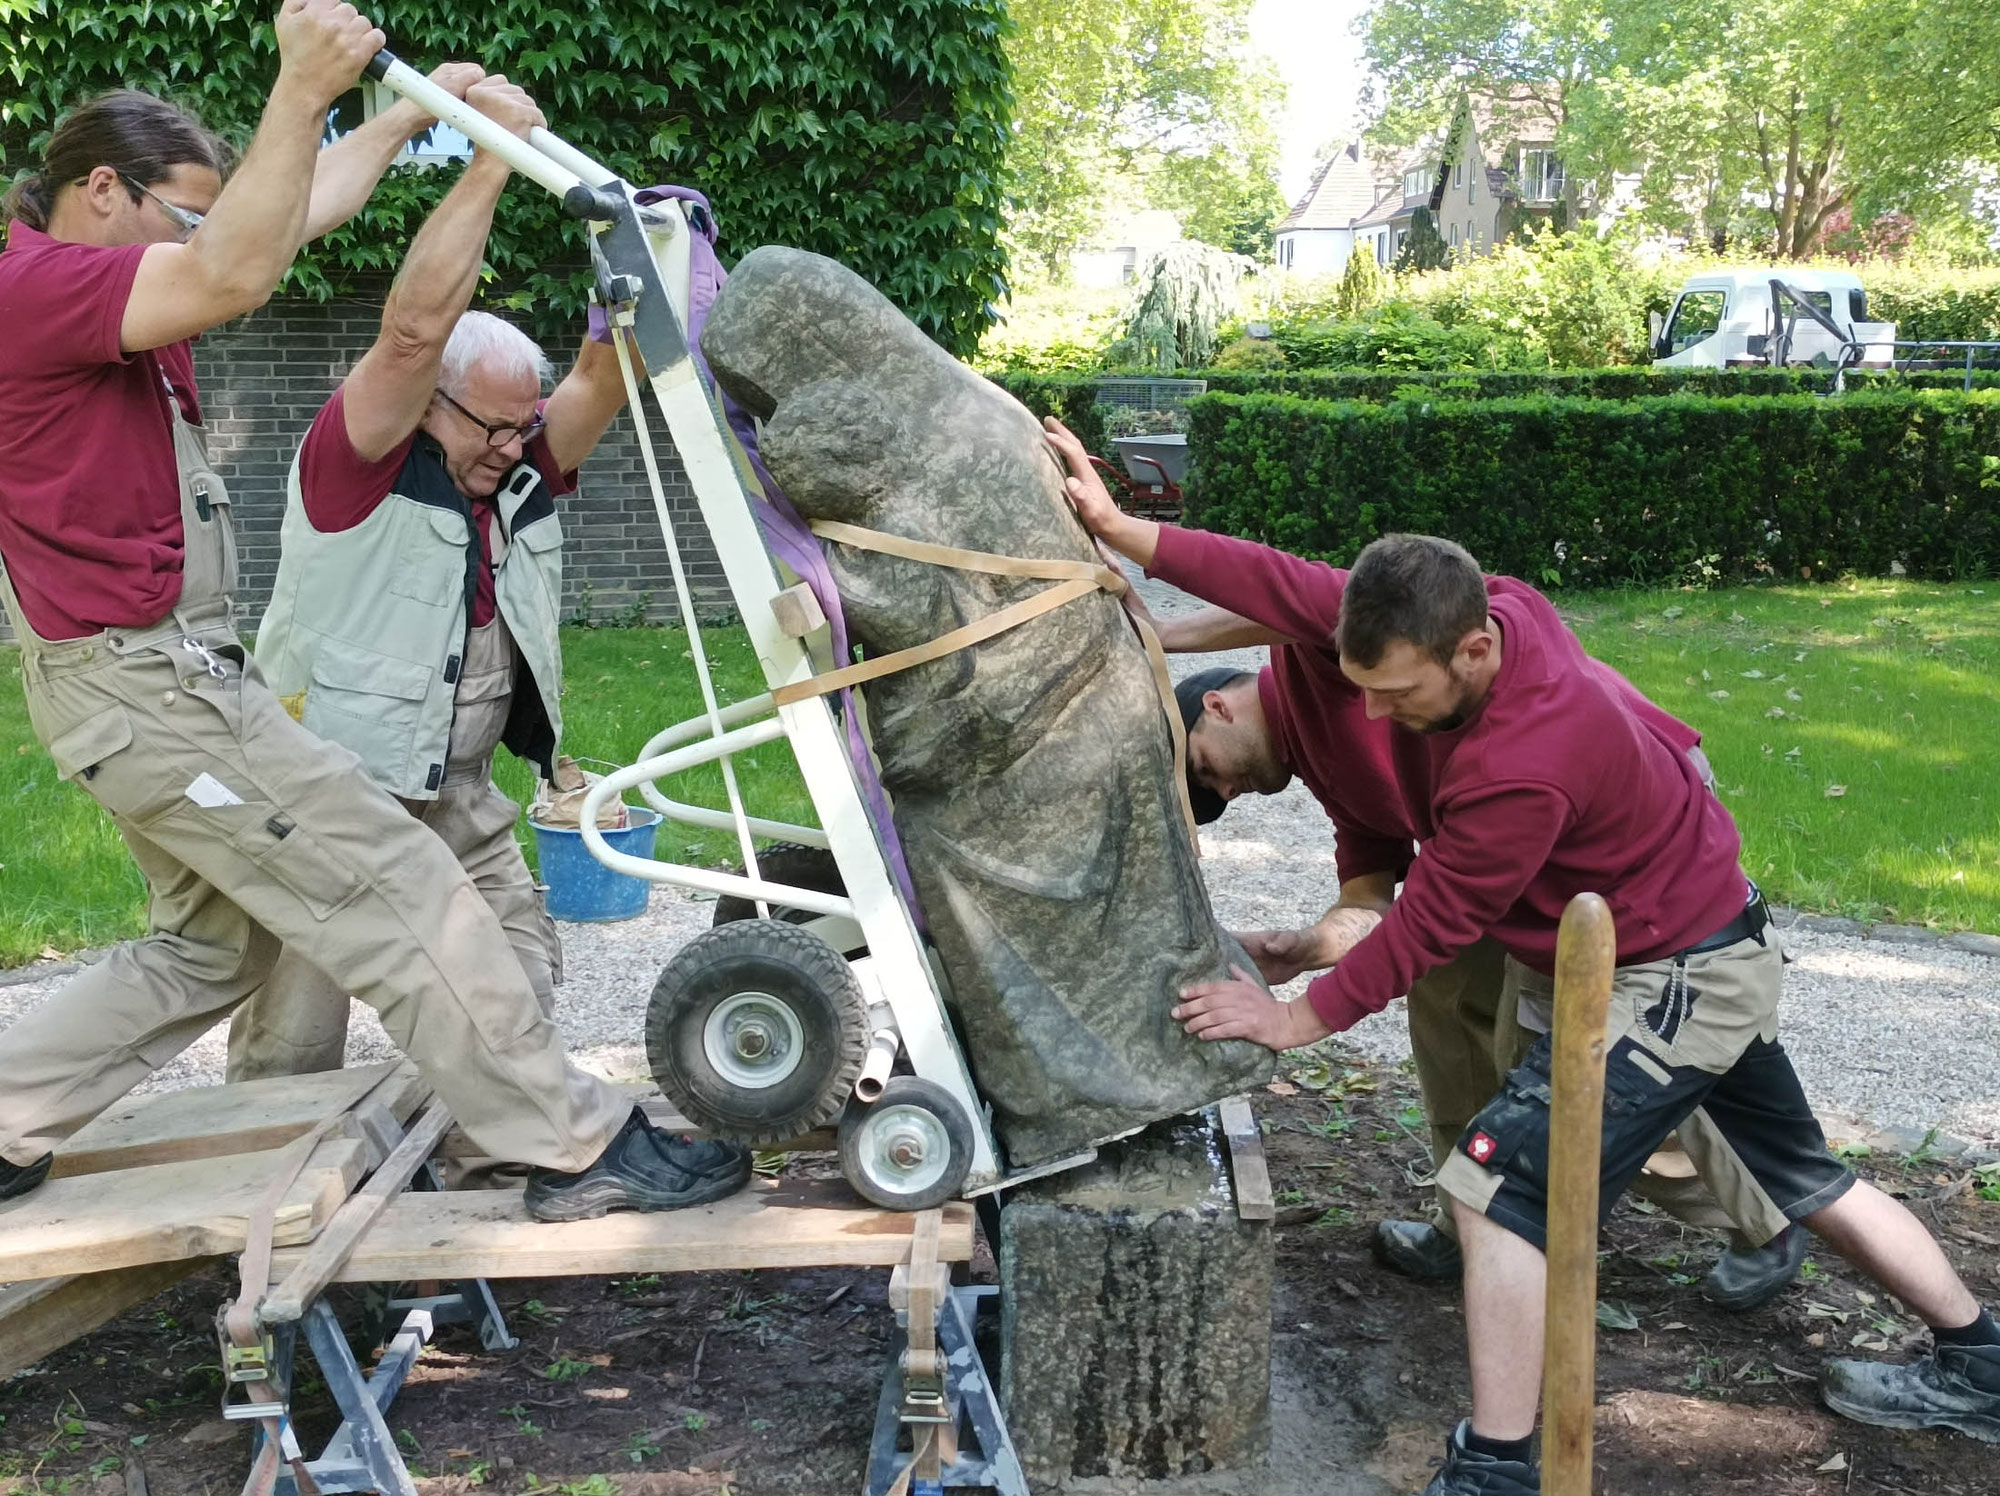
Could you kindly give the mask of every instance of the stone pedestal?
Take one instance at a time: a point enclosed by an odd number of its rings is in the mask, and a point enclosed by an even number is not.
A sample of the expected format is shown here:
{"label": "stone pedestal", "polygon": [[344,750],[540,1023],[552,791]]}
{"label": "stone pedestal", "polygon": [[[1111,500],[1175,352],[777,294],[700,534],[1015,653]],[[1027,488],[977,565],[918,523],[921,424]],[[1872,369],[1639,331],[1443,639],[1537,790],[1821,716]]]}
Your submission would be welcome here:
{"label": "stone pedestal", "polygon": [[1001,1210],[999,1257],[1003,1312],[1001,1392],[1015,1449],[1036,1488],[1059,1485],[1073,1476],[1168,1477],[1260,1463],[1268,1452],[1273,1243],[1269,1225],[1237,1218],[1218,1124],[1207,1114],[1160,1124],[1103,1150],[1095,1164],[1009,1191]]}

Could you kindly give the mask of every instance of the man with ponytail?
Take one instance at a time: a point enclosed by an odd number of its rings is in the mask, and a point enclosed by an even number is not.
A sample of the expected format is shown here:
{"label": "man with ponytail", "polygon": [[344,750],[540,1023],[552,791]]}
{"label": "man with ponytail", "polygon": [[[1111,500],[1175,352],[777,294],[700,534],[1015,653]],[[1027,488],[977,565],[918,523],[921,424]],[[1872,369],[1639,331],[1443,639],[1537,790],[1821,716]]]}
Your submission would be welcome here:
{"label": "man with ponytail", "polygon": [[[617,1092],[571,1065],[492,912],[444,845],[366,775],[354,755],[305,731],[288,714],[234,634],[235,550],[227,491],[205,459],[189,339],[264,304],[306,239],[351,217],[421,119],[403,109],[321,153],[325,112],[383,45],[383,34],[344,0],[285,0],[275,20],[279,68],[255,137],[225,188],[226,154],[194,120],[158,100],[123,92],[87,104],[56,127],[39,170],[8,194],[8,244],[0,256],[0,320],[9,338],[0,372],[0,602],[15,634],[30,719],[58,772],[106,809],[148,881],[150,932],[82,971],[56,996],[0,1033],[0,1200],[27,1192],[48,1175],[53,1147],[189,1044],[265,982],[282,943],[372,1006],[483,1153],[533,1166],[528,1203],[546,1219],[692,1204],[740,1187],[748,1164],[735,1150],[675,1151]],[[462,94],[483,75],[467,66],[441,80]]]}

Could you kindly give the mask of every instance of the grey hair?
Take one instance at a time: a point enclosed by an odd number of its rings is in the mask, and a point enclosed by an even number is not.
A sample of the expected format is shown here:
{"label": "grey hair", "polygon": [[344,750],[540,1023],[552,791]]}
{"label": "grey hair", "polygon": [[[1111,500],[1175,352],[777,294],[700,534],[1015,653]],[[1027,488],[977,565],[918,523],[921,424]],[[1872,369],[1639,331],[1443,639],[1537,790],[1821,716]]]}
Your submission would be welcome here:
{"label": "grey hair", "polygon": [[539,345],[522,331],[497,316],[481,311],[467,311],[461,315],[451,334],[442,357],[439,384],[447,393],[458,394],[464,391],[466,378],[475,365],[489,366],[497,373],[532,373],[539,389],[552,375],[551,363]]}

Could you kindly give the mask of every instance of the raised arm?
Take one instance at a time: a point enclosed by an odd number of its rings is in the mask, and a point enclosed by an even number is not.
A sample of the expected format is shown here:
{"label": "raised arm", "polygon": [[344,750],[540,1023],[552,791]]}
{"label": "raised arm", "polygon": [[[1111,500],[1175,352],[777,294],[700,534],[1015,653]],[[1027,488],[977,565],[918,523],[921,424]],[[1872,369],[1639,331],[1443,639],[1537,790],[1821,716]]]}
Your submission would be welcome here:
{"label": "raised arm", "polygon": [[382,32],[344,0],[285,0],[275,22],[281,66],[259,126],[240,168],[187,242],[150,245],[140,261],[120,327],[121,346],[129,352],[162,346],[200,333],[264,304],[290,265],[302,240],[326,109],[355,81],[384,40]]}
{"label": "raised arm", "polygon": [[1164,651],[1171,653],[1199,653],[1264,645],[1281,645],[1294,642],[1289,636],[1223,608],[1210,606],[1194,612],[1156,620],[1156,631]]}
{"label": "raised arm", "polygon": [[587,458],[625,402],[625,390],[614,347],[586,337],[574,367],[558,385],[545,405],[546,435],[549,451],[559,471],[572,472]]}
{"label": "raised arm", "polygon": [[[421,421],[435,389],[445,347],[475,290],[494,211],[511,170],[502,159],[477,150],[470,164],[414,237],[385,305],[379,337],[345,379],[343,401],[348,439],[362,462],[377,461],[409,437]],[[524,91],[497,75],[483,79],[468,89],[467,101],[523,138],[543,117]]]}
{"label": "raised arm", "polygon": [[[435,118],[410,101],[400,98],[394,105],[320,151],[316,159],[305,236],[309,242],[348,222],[365,204],[378,182],[399,156],[404,146],[436,124]],[[460,99],[486,75],[478,64],[456,62],[443,64],[430,74],[430,80]]]}

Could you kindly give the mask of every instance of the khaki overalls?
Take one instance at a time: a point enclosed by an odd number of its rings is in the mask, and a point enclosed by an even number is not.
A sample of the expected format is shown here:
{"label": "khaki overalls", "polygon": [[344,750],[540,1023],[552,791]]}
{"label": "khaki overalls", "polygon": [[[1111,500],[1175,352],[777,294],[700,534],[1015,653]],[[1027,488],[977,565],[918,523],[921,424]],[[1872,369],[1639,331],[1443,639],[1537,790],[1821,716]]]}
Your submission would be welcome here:
{"label": "khaki overalls", "polygon": [[[561,945],[514,835],[520,807],[491,783],[491,764],[510,713],[517,654],[503,618],[497,613],[488,624],[468,631],[454,709],[444,777],[435,800],[398,799],[408,812],[440,838],[471,879],[501,925],[544,1014],[553,1013],[554,989],[561,979]],[[287,946],[266,986],[236,1011],[231,1024],[228,1077],[241,1080],[336,1069],[343,1064],[349,1013],[347,992]]]}
{"label": "khaki overalls", "polygon": [[19,641],[29,717],[63,778],[76,780],[111,816],[150,886],[149,935],[118,947],[0,1035],[0,1158],[29,1164],[186,1047],[268,979],[282,942],[376,1010],[392,1040],[420,1066],[466,1132],[492,1157],[575,1172],[595,1158],[629,1113],[629,1101],[570,1063],[497,919],[444,843],[366,776],[353,754],[307,733],[284,711],[235,637],[230,615],[236,565],[226,492],[170,397],[185,539],[183,595],[171,615],[152,626],[53,642],[37,638],[3,578],[0,595]]}

